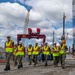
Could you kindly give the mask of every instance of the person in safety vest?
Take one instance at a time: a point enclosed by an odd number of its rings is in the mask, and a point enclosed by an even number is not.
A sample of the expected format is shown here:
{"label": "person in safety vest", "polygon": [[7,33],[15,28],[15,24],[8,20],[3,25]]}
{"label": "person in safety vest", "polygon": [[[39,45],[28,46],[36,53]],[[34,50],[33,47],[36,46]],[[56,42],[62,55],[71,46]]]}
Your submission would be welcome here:
{"label": "person in safety vest", "polygon": [[14,67],[17,65],[17,54],[16,56],[17,50],[17,44],[15,44],[14,47],[13,55]]}
{"label": "person in safety vest", "polygon": [[59,62],[59,50],[60,44],[57,43],[57,46],[56,43],[55,44],[54,42],[53,47],[52,49],[54,50],[52,50],[54,62],[54,66],[57,67]]}
{"label": "person in safety vest", "polygon": [[65,41],[64,41],[60,43],[60,49],[59,54],[60,52],[60,57],[61,65],[63,69],[65,68],[65,64],[66,52],[68,49],[67,44],[66,46]]}
{"label": "person in safety vest", "polygon": [[12,55],[14,46],[14,42],[15,41],[11,40],[11,36],[7,36],[7,41],[5,43],[5,47],[4,47],[6,55],[6,65],[4,70],[6,71],[10,70],[10,59]]}
{"label": "person in safety vest", "polygon": [[45,43],[43,47],[43,50],[42,51],[44,55],[45,61],[45,66],[49,65],[47,64],[49,55],[50,55],[51,51],[50,46],[49,48],[48,43]]}
{"label": "person in safety vest", "polygon": [[23,67],[22,59],[24,55],[25,58],[25,48],[23,44],[22,45],[22,41],[20,41],[18,46],[17,47],[17,53],[16,54],[18,62],[18,69],[22,67]]}
{"label": "person in safety vest", "polygon": [[28,48],[27,47],[27,52],[29,60],[29,65],[31,65],[32,60],[32,56],[33,48],[31,44],[30,44]]}
{"label": "person in safety vest", "polygon": [[33,48],[33,55],[34,67],[37,63],[37,58],[39,54],[40,50],[40,46],[39,48],[38,43],[35,43],[35,46]]}

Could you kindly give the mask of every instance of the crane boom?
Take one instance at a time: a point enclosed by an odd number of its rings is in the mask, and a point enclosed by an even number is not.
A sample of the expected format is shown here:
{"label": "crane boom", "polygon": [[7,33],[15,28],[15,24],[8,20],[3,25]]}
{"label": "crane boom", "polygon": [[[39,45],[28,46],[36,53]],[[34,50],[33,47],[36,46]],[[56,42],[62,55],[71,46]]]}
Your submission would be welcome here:
{"label": "crane boom", "polygon": [[29,19],[30,10],[29,9],[25,20],[24,31],[23,33],[26,34],[27,32],[28,27]]}

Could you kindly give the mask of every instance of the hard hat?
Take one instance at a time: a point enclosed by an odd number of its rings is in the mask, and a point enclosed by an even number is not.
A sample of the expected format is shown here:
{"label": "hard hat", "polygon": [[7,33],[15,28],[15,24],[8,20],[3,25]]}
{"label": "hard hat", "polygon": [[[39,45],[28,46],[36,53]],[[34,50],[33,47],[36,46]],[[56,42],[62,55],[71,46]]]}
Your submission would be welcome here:
{"label": "hard hat", "polygon": [[58,43],[55,45],[60,46],[60,44]]}
{"label": "hard hat", "polygon": [[56,44],[56,42],[52,43],[55,44]]}
{"label": "hard hat", "polygon": [[47,44],[47,42],[44,43]]}
{"label": "hard hat", "polygon": [[22,44],[22,41],[19,41],[19,44]]}
{"label": "hard hat", "polygon": [[62,40],[62,43],[66,43],[66,40]]}

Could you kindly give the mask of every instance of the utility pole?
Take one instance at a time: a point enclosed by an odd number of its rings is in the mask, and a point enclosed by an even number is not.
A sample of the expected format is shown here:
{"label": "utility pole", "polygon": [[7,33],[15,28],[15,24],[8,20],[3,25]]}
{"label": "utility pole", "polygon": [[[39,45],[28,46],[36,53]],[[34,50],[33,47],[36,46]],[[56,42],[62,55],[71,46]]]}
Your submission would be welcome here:
{"label": "utility pole", "polygon": [[65,19],[66,17],[64,12],[63,14],[63,34],[61,38],[61,40],[65,40]]}
{"label": "utility pole", "polygon": [[54,37],[55,33],[53,29],[53,44],[55,42],[55,38]]}

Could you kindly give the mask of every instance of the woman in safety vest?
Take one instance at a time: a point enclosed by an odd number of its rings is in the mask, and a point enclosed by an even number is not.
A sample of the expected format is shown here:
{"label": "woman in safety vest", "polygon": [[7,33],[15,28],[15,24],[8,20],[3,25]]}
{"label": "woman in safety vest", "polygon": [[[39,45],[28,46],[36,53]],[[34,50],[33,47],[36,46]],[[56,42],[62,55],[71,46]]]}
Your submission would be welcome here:
{"label": "woman in safety vest", "polygon": [[23,44],[22,45],[22,41],[20,41],[18,46],[17,47],[17,51],[16,55],[18,60],[18,69],[22,67],[23,67],[22,59],[24,55],[25,57],[25,48]]}
{"label": "woman in safety vest", "polygon": [[58,66],[59,58],[60,55],[59,54],[60,47],[59,49],[60,46],[61,45],[57,43],[57,46],[56,43],[54,43],[53,48],[52,54],[53,53],[54,65],[56,68]]}

